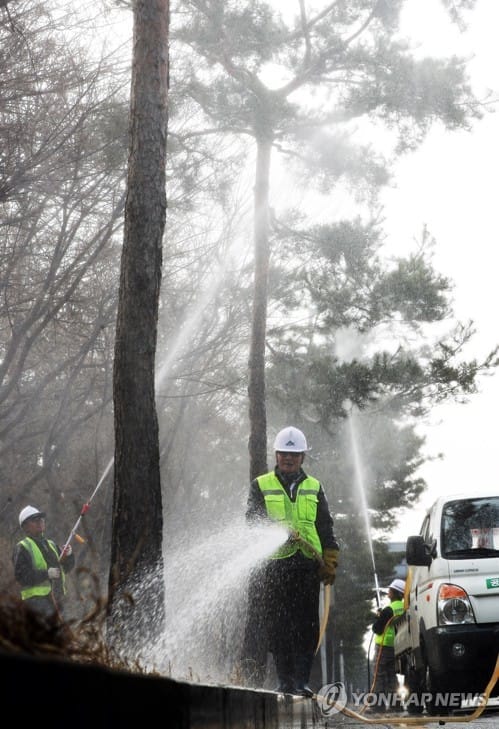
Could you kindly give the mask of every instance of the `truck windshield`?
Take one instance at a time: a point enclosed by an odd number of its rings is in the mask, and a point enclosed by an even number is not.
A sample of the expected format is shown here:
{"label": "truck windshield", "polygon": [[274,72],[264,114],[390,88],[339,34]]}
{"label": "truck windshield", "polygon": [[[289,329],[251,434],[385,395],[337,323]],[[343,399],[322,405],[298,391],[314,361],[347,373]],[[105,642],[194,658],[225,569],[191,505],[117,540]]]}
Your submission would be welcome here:
{"label": "truck windshield", "polygon": [[442,556],[449,558],[489,557],[499,555],[499,495],[495,497],[479,498],[472,498],[447,502],[443,509],[441,542],[442,546]]}

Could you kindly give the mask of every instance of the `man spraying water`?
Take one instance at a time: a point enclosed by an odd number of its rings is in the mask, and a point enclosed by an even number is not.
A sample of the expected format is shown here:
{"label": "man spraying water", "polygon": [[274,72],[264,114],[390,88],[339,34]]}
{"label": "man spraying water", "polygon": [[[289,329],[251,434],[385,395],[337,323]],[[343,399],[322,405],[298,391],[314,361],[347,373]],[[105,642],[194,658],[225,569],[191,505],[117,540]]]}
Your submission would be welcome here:
{"label": "man spraying water", "polygon": [[54,618],[62,622],[63,599],[66,593],[65,579],[67,574],[75,567],[75,559],[70,545],[61,551],[54,541],[45,537],[45,513],[30,505],[23,508],[19,515],[19,525],[23,529],[25,536],[15,547],[13,557],[14,573],[21,590],[21,597],[28,607],[46,618]]}
{"label": "man spraying water", "polygon": [[277,434],[274,444],[276,463],[274,470],[251,481],[245,518],[251,523],[269,520],[287,526],[291,536],[264,564],[254,572],[250,581],[248,613],[243,652],[243,664],[248,682],[263,685],[267,651],[272,653],[277,674],[279,692],[311,697],[314,693],[308,684],[319,634],[319,601],[321,580],[328,586],[334,582],[338,561],[339,547],[333,532],[333,521],[325,493],[319,481],[306,473],[302,467],[308,447],[303,431],[289,425]]}

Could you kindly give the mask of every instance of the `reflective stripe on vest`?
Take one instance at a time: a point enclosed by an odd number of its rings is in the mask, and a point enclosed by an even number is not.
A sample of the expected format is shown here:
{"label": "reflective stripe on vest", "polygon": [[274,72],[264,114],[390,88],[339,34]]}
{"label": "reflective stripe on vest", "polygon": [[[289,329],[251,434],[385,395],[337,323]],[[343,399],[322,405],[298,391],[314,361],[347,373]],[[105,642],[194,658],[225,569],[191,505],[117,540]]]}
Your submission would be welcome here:
{"label": "reflective stripe on vest", "polygon": [[[29,537],[27,537],[20,542],[20,545],[26,549],[30,555],[33,568],[37,570],[47,570],[48,566],[41,550],[34,540]],[[21,599],[25,600],[32,597],[41,597],[49,595],[52,590],[52,586],[50,580],[46,579],[36,585],[21,589]],[[58,552],[57,547],[52,540],[47,540],[49,547],[54,553],[58,560]],[[61,567],[60,571],[61,577],[61,582],[63,593],[66,593],[65,584],[65,576],[64,571]]]}
{"label": "reflective stripe on vest", "polygon": [[[393,647],[394,644],[395,630],[391,622],[393,618],[390,618],[382,634],[375,634],[375,643],[382,646]],[[404,612],[404,600],[396,600],[390,603],[393,612],[393,616],[400,615]]]}
{"label": "reflective stripe on vest", "polygon": [[[322,547],[315,523],[317,514],[318,494],[320,487],[319,481],[312,477],[308,476],[298,485],[295,502],[291,500],[274,472],[272,471],[257,478],[258,485],[263,495],[267,512],[271,519],[296,532],[320,554],[322,554]],[[273,559],[290,557],[300,549],[306,557],[313,558],[314,554],[301,545],[296,544],[286,544],[270,557]]]}

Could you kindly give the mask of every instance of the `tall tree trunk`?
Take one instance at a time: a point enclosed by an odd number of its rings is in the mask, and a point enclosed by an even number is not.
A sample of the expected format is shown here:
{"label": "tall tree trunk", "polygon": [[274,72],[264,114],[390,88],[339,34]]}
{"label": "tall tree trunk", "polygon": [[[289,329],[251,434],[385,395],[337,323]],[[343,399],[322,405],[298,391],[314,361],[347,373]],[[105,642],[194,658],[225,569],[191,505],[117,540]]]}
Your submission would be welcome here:
{"label": "tall tree trunk", "polygon": [[250,480],[267,471],[267,432],[265,390],[265,351],[269,262],[269,189],[270,163],[272,143],[270,138],[257,139],[257,155],[254,197],[254,252],[255,256],[254,269],[254,285],[251,340],[249,359],[249,379],[248,384],[250,437],[249,442]]}
{"label": "tall tree trunk", "polygon": [[108,633],[111,643],[119,646],[118,622],[127,624],[127,632],[142,644],[156,636],[164,625],[164,596],[162,546],[163,517],[160,479],[158,426],[155,403],[155,362],[159,297],[162,261],[162,244],[166,213],[165,170],[167,125],[169,0],[137,0],[134,4],[134,35],[130,114],[128,181],[115,348],[114,373],[115,461],[111,565],[109,580]]}

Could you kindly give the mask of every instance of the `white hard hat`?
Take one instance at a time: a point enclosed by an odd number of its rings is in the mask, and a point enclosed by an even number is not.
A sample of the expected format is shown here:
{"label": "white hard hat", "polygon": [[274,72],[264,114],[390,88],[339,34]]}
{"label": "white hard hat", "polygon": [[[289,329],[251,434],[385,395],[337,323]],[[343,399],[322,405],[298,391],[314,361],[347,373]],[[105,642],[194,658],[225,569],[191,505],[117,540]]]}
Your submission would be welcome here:
{"label": "white hard hat", "polygon": [[26,520],[35,516],[45,517],[45,513],[34,507],[29,505],[24,507],[19,514],[19,524],[21,527]]}
{"label": "white hard hat", "polygon": [[306,438],[302,431],[292,426],[288,426],[280,431],[276,436],[274,443],[274,450],[284,452],[296,452],[301,453],[308,450]]}
{"label": "white hard hat", "polygon": [[388,589],[392,589],[402,594],[404,594],[405,590],[405,581],[401,579],[397,578],[392,581],[389,586]]}

